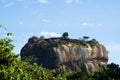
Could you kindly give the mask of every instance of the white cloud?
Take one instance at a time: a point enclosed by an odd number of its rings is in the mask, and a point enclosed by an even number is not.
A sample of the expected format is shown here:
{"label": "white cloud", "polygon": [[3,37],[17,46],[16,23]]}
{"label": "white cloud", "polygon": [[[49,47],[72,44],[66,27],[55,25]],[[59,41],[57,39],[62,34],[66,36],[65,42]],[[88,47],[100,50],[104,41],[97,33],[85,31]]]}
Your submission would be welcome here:
{"label": "white cloud", "polygon": [[73,0],[65,0],[66,3],[69,4],[73,2]]}
{"label": "white cloud", "polygon": [[23,21],[20,21],[19,23],[20,25],[24,24]]}
{"label": "white cloud", "polygon": [[10,3],[6,3],[3,7],[4,8],[10,7],[14,5],[12,2],[8,2]]}
{"label": "white cloud", "polygon": [[54,32],[41,32],[40,34],[46,37],[60,37],[61,35]]}
{"label": "white cloud", "polygon": [[38,0],[39,2],[39,3],[43,4],[48,3],[48,0]]}
{"label": "white cloud", "polygon": [[68,4],[75,2],[76,3],[80,3],[80,0],[65,0],[65,3]]}
{"label": "white cloud", "polygon": [[81,26],[89,26],[89,24],[85,22],[84,23],[80,23]]}
{"label": "white cloud", "polygon": [[104,24],[98,23],[100,24],[94,23],[90,23],[84,22],[79,24],[81,25],[79,26],[88,27],[99,27],[103,25]]}
{"label": "white cloud", "polygon": [[98,26],[102,26],[104,24],[99,24],[101,23],[97,24]]}

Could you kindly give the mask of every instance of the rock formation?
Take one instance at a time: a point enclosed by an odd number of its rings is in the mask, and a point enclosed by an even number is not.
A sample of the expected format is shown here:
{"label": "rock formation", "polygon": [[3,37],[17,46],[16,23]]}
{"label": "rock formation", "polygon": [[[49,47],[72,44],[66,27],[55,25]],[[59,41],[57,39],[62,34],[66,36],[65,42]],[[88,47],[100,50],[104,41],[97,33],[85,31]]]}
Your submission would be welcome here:
{"label": "rock formation", "polygon": [[81,40],[72,39],[66,38],[53,38],[45,39],[34,37],[33,37],[29,39],[27,44],[21,49],[21,53],[20,53],[22,61],[25,57],[32,56],[38,59],[32,62],[35,62],[39,64],[37,65],[41,65],[45,68],[50,69],[64,70],[68,69],[72,70],[79,71],[83,65],[90,71],[96,70],[97,69],[101,66],[106,66],[108,61],[108,55],[106,50],[104,46],[99,43],[94,39],[89,41]]}

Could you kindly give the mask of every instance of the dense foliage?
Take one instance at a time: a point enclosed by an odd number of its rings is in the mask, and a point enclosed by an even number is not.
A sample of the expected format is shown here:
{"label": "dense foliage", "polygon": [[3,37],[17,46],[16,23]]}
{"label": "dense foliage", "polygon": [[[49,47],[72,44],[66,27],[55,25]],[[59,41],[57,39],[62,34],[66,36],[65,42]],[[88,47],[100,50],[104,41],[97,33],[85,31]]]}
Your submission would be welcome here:
{"label": "dense foliage", "polygon": [[[10,43],[13,41],[8,37],[13,35],[11,34],[13,33],[7,33],[7,37],[3,39],[0,39],[0,80],[111,80],[115,79],[116,80],[120,80],[120,69],[119,65],[113,63],[109,64],[105,69],[104,67],[99,69],[98,71],[92,72],[88,72],[85,68],[81,69],[81,72],[68,72],[60,73],[62,72],[53,71],[45,69],[40,66],[39,66],[35,63],[31,64],[29,63],[29,59],[24,61],[21,61],[18,57],[18,55],[15,55],[12,51],[14,47],[14,45]],[[0,26],[1,28],[1,24]]]}
{"label": "dense foliage", "polygon": [[14,47],[14,45],[10,43],[13,41],[8,37],[13,35],[11,34],[13,33],[7,33],[7,37],[3,39],[0,39],[0,80],[65,80],[65,79],[64,75],[55,73],[55,72],[45,69],[40,66],[39,66],[35,63],[31,65],[29,62],[30,61],[22,61],[18,58],[19,57],[12,52],[12,51]]}

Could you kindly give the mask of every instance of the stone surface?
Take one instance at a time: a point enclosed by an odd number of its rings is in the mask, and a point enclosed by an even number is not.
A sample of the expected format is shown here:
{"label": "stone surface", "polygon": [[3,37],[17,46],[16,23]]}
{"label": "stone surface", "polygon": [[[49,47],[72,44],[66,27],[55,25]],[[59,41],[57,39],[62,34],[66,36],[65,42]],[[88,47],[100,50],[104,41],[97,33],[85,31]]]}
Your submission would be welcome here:
{"label": "stone surface", "polygon": [[70,39],[56,38],[45,39],[41,39],[34,37],[33,37],[29,39],[27,44],[21,49],[21,59],[24,59],[25,56],[32,56],[37,58],[38,59],[34,62],[38,63],[38,65],[42,65],[44,68],[51,69],[65,70],[68,69],[77,71],[80,70],[83,65],[85,65],[88,70],[91,71],[98,69],[101,66],[106,66],[108,61],[108,55],[106,50],[105,47],[97,42],[96,41],[94,47],[90,42],[92,41],[85,41],[87,45],[81,44],[81,40]]}

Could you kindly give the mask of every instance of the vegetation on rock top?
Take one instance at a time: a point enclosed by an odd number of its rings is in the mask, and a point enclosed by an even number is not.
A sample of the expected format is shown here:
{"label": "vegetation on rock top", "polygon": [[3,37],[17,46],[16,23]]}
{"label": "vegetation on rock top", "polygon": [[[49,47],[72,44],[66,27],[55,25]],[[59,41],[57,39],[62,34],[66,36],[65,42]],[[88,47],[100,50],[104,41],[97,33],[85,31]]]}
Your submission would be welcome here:
{"label": "vegetation on rock top", "polygon": [[32,43],[36,44],[34,43],[39,44],[44,47],[49,46],[53,46],[58,47],[59,45],[73,43],[78,45],[85,46],[87,47],[87,43],[88,44],[93,47],[93,46],[97,46],[95,45],[99,44],[97,40],[95,39],[89,40],[89,37],[87,36],[83,36],[83,39],[72,39],[68,37],[70,35],[66,32],[64,33],[63,33],[62,37],[58,37],[54,38],[56,37],[52,38],[47,38],[47,39],[43,36],[42,36],[39,38],[35,36],[34,36],[30,38],[29,37],[28,43],[29,43],[33,44]]}

